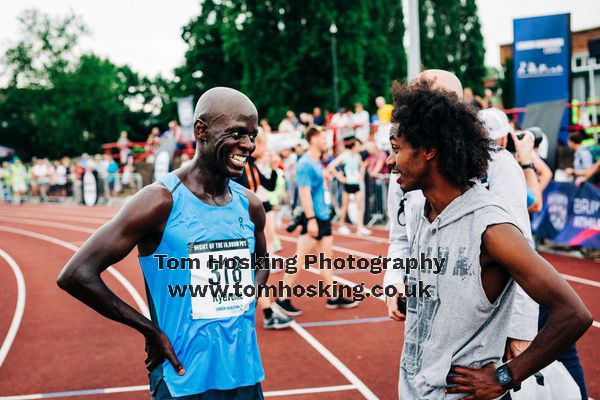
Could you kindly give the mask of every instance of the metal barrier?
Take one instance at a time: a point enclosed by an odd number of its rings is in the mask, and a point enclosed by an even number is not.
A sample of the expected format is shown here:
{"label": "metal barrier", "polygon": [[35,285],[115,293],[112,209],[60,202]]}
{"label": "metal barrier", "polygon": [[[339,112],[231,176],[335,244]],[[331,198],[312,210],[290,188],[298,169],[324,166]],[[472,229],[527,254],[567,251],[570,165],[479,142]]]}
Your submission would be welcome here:
{"label": "metal barrier", "polygon": [[99,177],[97,178],[98,182],[98,189],[99,201],[110,202],[118,194],[126,192],[129,188],[134,194],[143,188],[142,174],[136,173],[114,173],[107,176]]}
{"label": "metal barrier", "polygon": [[[367,227],[371,227],[376,224],[386,224],[388,219],[387,210],[387,201],[388,183],[390,176],[389,174],[379,174],[374,177],[368,177],[360,184],[361,188],[359,194],[363,196],[364,214],[360,216]],[[333,209],[336,215],[333,219],[334,222],[338,222],[340,217],[340,211],[342,202],[341,197],[343,186],[337,179],[331,178],[329,184],[329,188],[331,195]]]}
{"label": "metal barrier", "polygon": [[370,227],[378,223],[384,224],[388,221],[387,205],[388,183],[389,185],[390,174],[378,174],[374,177],[368,177],[365,181],[365,221],[367,221],[367,226]]}
{"label": "metal barrier", "polygon": [[[42,203],[44,202],[78,204],[83,203],[84,191],[83,176],[77,176],[72,174],[67,177],[67,182],[57,190],[50,191],[51,185],[47,185],[39,189],[40,194],[32,194],[32,188],[30,184],[27,185],[27,191],[22,196],[18,197],[13,193],[10,187],[0,186],[0,203],[6,203],[19,204],[23,202],[30,203]],[[97,200],[96,204],[106,204],[114,202],[120,197],[116,195],[129,191],[133,194],[141,190],[143,186],[142,175],[138,173],[119,173],[111,174],[102,177],[94,173],[95,183],[95,191],[97,195]]]}

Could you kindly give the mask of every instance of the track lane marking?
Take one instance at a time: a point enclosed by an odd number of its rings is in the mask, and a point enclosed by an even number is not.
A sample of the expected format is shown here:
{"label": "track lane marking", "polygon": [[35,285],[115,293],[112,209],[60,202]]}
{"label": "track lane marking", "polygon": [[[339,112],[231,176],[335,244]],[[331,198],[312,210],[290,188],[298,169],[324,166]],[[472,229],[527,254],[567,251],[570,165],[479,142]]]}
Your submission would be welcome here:
{"label": "track lane marking", "polygon": [[299,334],[303,338],[341,373],[345,376],[367,400],[377,400],[378,398],[357,376],[326,347],[322,344],[313,336],[295,322],[293,322],[290,327]]}
{"label": "track lane marking", "polygon": [[[107,394],[132,392],[145,391],[149,391],[149,385],[140,385],[138,386],[118,387],[99,389],[44,393],[26,395],[4,396],[0,396],[0,400],[32,400],[48,398],[67,397],[90,395]],[[339,385],[337,386],[330,386],[292,389],[284,390],[268,391],[263,393],[265,397],[273,397],[297,395],[323,393],[343,391],[356,390],[355,385]]]}
{"label": "track lane marking", "polygon": [[[366,399],[373,400],[378,399],[368,387],[344,364],[314,337],[301,327],[294,323],[291,327],[328,361],[357,388]],[[77,251],[78,247],[64,241],[45,235],[30,231],[0,225],[0,231],[6,231],[15,233],[22,232],[27,232],[22,234],[51,242],[70,249]],[[66,224],[17,218],[19,221],[15,223],[30,224],[40,226],[45,226],[81,232],[91,233],[95,232],[95,229]],[[0,217],[0,221],[13,218]],[[144,301],[138,293],[143,305],[147,308]],[[133,286],[128,282],[133,290],[137,292]],[[147,316],[149,319],[149,311]]]}
{"label": "track lane marking", "polygon": [[0,249],[0,256],[8,263],[14,274],[16,279],[18,292],[17,293],[17,300],[13,317],[5,338],[0,349],[0,367],[2,366],[13,343],[21,323],[24,312],[26,299],[26,289],[24,277],[19,266],[13,258],[7,253],[4,250]]}
{"label": "track lane marking", "polygon": [[[141,313],[147,318],[151,318],[148,307],[136,288],[118,271],[113,267],[111,266],[106,269],[127,291],[132,297]],[[79,249],[79,247],[65,241],[46,235],[35,232],[12,227],[8,226],[0,225],[0,231],[2,231],[30,237],[45,241],[66,248],[75,252]]]}

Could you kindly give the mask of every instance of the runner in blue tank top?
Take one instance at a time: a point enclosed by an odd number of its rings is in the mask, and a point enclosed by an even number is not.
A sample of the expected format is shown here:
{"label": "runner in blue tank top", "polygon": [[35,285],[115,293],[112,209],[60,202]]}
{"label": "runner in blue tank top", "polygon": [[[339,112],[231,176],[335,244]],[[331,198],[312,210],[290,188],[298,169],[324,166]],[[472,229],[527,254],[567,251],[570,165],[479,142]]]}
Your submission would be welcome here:
{"label": "runner in blue tank top", "polygon": [[[150,388],[153,399],[207,400],[212,399],[263,399],[260,382],[265,379],[255,333],[255,286],[266,283],[269,271],[264,232],[265,214],[261,202],[253,193],[229,179],[242,174],[247,159],[254,149],[258,118],[255,106],[244,94],[229,88],[215,88],[206,92],[198,101],[195,112],[194,134],[197,142],[196,154],[192,163],[171,173],[137,193],[112,220],[102,227],[86,242],[65,267],[58,278],[59,286],[106,317],[130,326],[143,334],[146,340],[146,366],[150,375]],[[103,282],[100,275],[106,268],[124,258],[137,245],[140,264],[144,275],[151,318],[149,319],[117,297]]]}

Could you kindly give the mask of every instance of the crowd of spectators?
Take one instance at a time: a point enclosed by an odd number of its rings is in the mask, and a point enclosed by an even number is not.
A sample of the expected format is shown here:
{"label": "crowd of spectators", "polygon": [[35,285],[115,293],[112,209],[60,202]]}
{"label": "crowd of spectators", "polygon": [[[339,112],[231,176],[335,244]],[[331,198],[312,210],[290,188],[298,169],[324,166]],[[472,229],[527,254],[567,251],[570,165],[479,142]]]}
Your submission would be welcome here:
{"label": "crowd of spectators", "polygon": [[[194,152],[193,138],[186,135],[177,121],[171,121],[163,132],[157,127],[152,128],[144,144],[130,142],[127,131],[122,131],[113,147],[113,152],[91,156],[85,154],[73,160],[67,157],[53,161],[43,158],[34,159],[26,164],[17,158],[3,162],[0,168],[0,200],[19,202],[28,195],[44,200],[73,196],[73,182],[80,180],[84,171],[92,171],[100,180],[108,182],[108,192],[103,194],[110,196],[121,191],[123,187],[132,186],[131,176],[135,171],[135,161],[143,160],[148,163],[153,163],[157,148],[167,139],[175,142],[175,166],[189,164]],[[389,149],[385,147],[393,107],[381,96],[374,100],[374,113],[370,114],[362,103],[355,103],[353,108],[343,107],[334,112],[314,107],[311,113],[303,112],[297,117],[294,111],[288,110],[274,132],[268,120],[260,119],[259,129],[266,134],[282,134],[294,132],[304,132],[309,126],[320,126],[333,132],[333,147],[322,157],[325,168],[340,155],[349,151],[345,146],[350,145],[361,157],[360,167],[361,181],[360,190],[349,199],[342,195],[343,189],[336,194],[344,220],[350,206],[350,215],[357,213],[351,206],[358,204],[367,222],[374,203],[382,202],[379,198],[373,199],[374,194],[380,198],[382,190],[374,190],[372,183],[389,173],[386,163]],[[569,135],[568,147],[575,153],[573,167],[566,168],[565,172],[578,184],[587,181],[598,184],[600,173],[600,152],[596,146],[589,146],[589,138],[580,130]],[[274,153],[267,151],[261,164],[273,166],[272,160],[278,160],[278,170],[287,190],[280,198],[280,202],[286,201],[291,208],[294,204],[294,165],[304,151],[301,143]],[[463,100],[479,110],[500,106],[498,98],[488,89],[483,97],[474,95],[471,88],[465,87]],[[331,174],[332,187],[344,187],[348,172],[343,159],[335,162],[335,173]],[[536,169],[539,175],[543,175],[545,185],[549,182],[548,171]],[[363,219],[354,217],[357,227],[362,229]],[[377,133],[383,131],[382,140],[377,140]],[[544,150],[540,149],[541,159],[545,158]],[[512,129],[518,132],[519,128],[513,124]],[[552,171],[549,176],[552,180]]]}

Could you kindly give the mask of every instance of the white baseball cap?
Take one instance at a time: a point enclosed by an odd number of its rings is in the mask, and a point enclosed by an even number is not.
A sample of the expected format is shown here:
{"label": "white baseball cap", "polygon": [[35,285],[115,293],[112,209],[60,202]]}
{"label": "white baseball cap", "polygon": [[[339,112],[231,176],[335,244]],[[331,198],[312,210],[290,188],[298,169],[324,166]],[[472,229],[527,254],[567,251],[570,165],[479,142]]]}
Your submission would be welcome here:
{"label": "white baseball cap", "polygon": [[487,130],[489,138],[493,140],[498,140],[509,134],[510,128],[508,118],[506,114],[497,108],[492,107],[490,108],[479,111],[478,116],[485,126]]}

